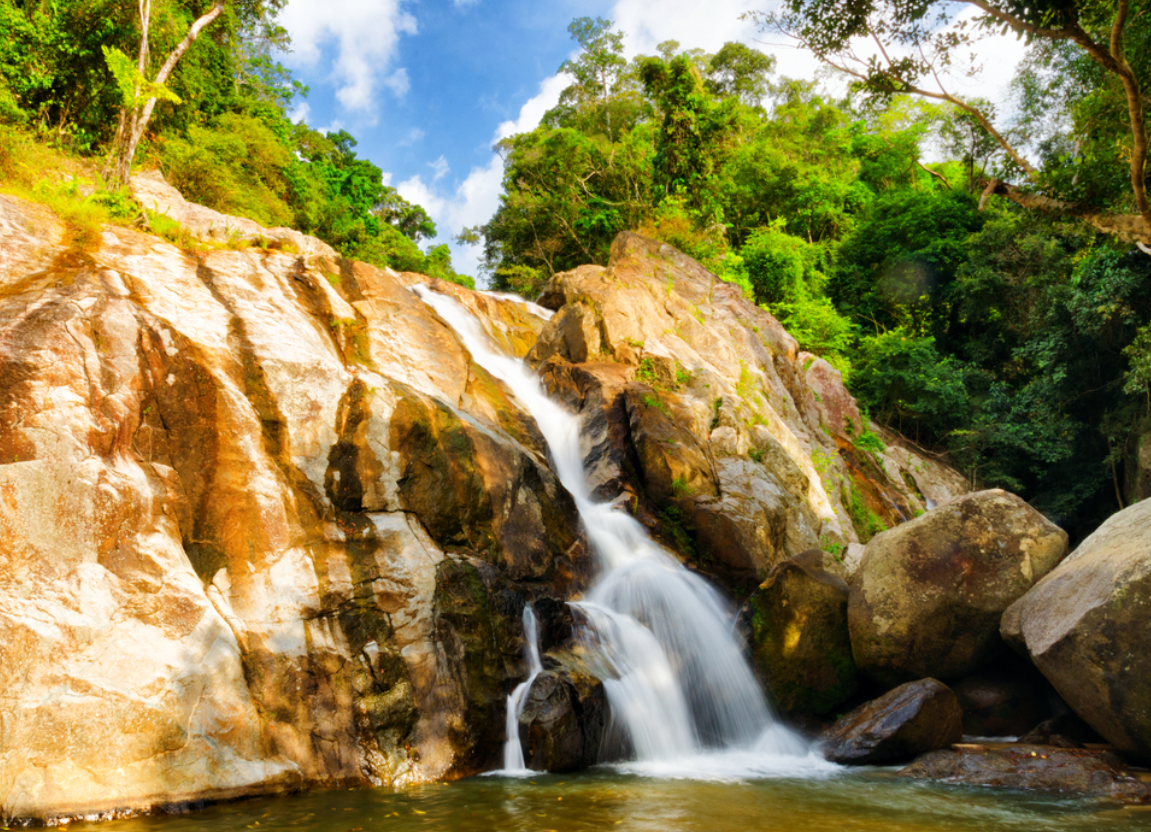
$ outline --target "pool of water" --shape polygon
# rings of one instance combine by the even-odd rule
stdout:
[[[849,771],[827,779],[803,780],[782,778],[728,782],[660,779],[599,768],[568,777],[543,775],[526,778],[482,777],[403,790],[363,789],[322,792],[226,804],[182,815],[160,816],[97,824],[80,823],[69,826],[70,832],[228,832],[243,830],[292,830],[296,832],[396,832],[440,830],[447,832],[605,832],[771,832],[909,832],[958,830],[1048,832],[1149,829],[1151,812],[1141,808],[1123,808],[1109,802],[995,790],[933,785],[898,779],[892,770]]]

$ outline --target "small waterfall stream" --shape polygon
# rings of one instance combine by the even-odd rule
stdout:
[[[547,442],[556,474],[574,498],[601,572],[584,601],[571,604],[587,618],[591,632],[584,634],[612,665],[618,678],[604,680],[613,722],[626,736],[636,758],[625,769],[671,777],[822,776],[838,769],[815,752],[811,745],[776,722],[732,632],[732,612],[724,599],[707,581],[687,569],[651,539],[638,521],[610,503],[593,502],[583,472],[578,418],[550,399],[527,364],[500,352],[473,316],[453,299],[417,285],[415,292],[457,331],[475,361],[506,384],[535,419]],[[512,693],[507,726],[510,749],[505,751],[505,768],[524,767],[516,725],[531,679]]]
[[[523,613],[523,624],[529,664],[529,676],[525,681],[516,687],[509,697],[505,726],[507,739],[505,743],[503,770],[508,773],[523,773],[527,771],[518,732],[518,719],[523,710],[525,700],[535,679],[543,669],[539,648],[538,626],[532,605],[526,604]]]

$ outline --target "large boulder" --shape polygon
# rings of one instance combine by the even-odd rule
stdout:
[[[601,681],[587,674],[561,667],[538,674],[528,692],[519,721],[519,734],[527,767],[534,770],[561,773],[595,765],[608,711],[605,689]]]
[[[1073,793],[1088,796],[1102,796],[1141,802],[1151,799],[1151,786],[1135,777],[1121,758],[1106,751],[1055,748],[1041,745],[1021,745],[995,749],[974,745],[927,753],[899,772],[899,776],[962,785]]]
[[[823,568],[824,553],[813,549],[777,565],[748,601],[753,657],[774,702],[784,712],[826,713],[846,700],[856,690],[858,679],[847,628],[848,585],[843,579]]]
[[[934,679],[924,679],[902,685],[873,701],[861,705],[840,719],[826,731],[822,737],[825,757],[832,762],[854,765],[898,762],[958,742],[962,737],[962,712],[954,693],[945,685]]]
[[[1151,629],[1151,501],[1143,501],[1112,516],[1052,572],[1007,610],[1002,623],[1003,636],[1014,646],[1025,651],[1070,707],[1115,747],[1151,759],[1151,655],[1140,642]]]
[[[925,676],[954,680],[975,670],[1000,651],[999,620],[1004,610],[1058,564],[1067,551],[1067,535],[1019,498],[999,489],[965,495],[908,523],[874,537],[851,584],[848,617],[854,656],[861,671],[887,685]]]

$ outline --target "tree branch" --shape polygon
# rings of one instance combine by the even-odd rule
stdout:
[[[1118,0],[1116,14],[1111,27],[1109,49],[1095,41],[1080,25],[1078,20],[1072,19],[1062,29],[1047,29],[1035,26],[990,5],[989,0],[965,0],[1017,31],[1057,40],[1071,40],[1080,46],[1094,61],[1119,78],[1124,88],[1132,134],[1132,155],[1130,163],[1130,179],[1138,210],[1146,229],[1146,233],[1151,234],[1151,206],[1146,189],[1146,165],[1148,150],[1148,140],[1144,109],[1144,97],[1134,72],[1124,55],[1124,34],[1129,15],[1129,0]]]
[[[1022,207],[1056,215],[1075,217],[1091,225],[1102,232],[1134,243],[1146,252],[1151,243],[1151,234],[1140,215],[1108,214],[1042,195],[1024,192],[1014,185],[993,180],[988,187],[996,194],[1003,196]],[[991,195],[985,190],[985,195]]]
[[[912,85],[892,74],[891,78],[895,82],[893,92],[907,92],[937,100],[945,101],[972,115],[980,125],[1012,159],[1017,165],[1033,178],[1037,177],[1038,172],[1006,139],[991,123],[985,114],[978,108],[946,92],[936,92]],[[869,82],[868,76],[824,58],[828,64],[865,82]]]

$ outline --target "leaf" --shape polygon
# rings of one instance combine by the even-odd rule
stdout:
[[[124,106],[128,108],[136,108],[151,98],[180,105],[181,100],[177,95],[165,86],[148,79],[140,72],[130,58],[118,49],[101,46],[107,64],[115,79],[120,92]]]

